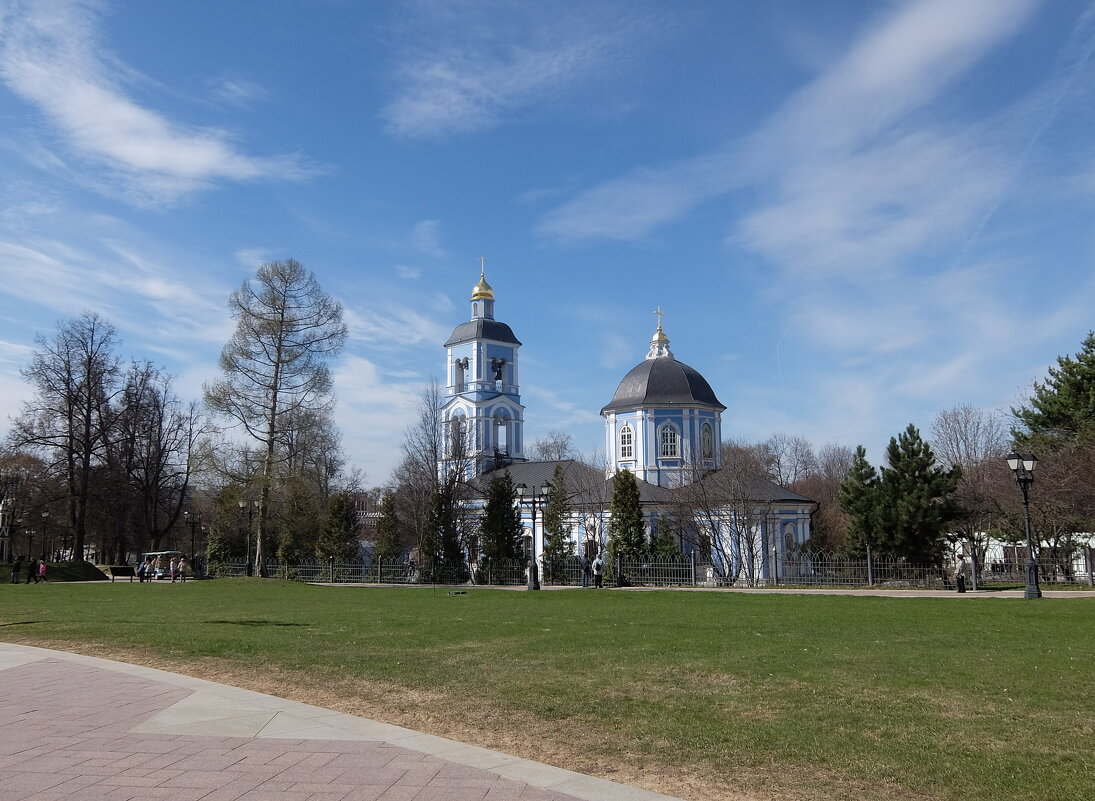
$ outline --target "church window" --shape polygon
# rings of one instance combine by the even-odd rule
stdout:
[[[495,448],[498,453],[504,454],[508,454],[509,450],[508,437],[508,420],[504,414],[500,413],[494,418],[495,436]]]
[[[449,422],[449,436],[447,446],[448,455],[450,459],[460,459],[465,457],[467,452],[467,429],[465,417],[457,415],[453,417]]]
[[[712,459],[714,455],[713,429],[710,423],[705,422],[702,427],[701,432],[702,457],[705,459]]]
[[[659,458],[679,458],[679,437],[676,428],[667,423],[660,428],[659,435]]]
[[[633,430],[630,425],[625,424],[620,431],[619,436],[619,459],[634,459],[634,439]]]

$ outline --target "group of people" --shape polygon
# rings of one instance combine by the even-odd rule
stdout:
[[[190,565],[184,556],[172,556],[165,566],[162,556],[158,560],[152,556],[147,556],[139,565],[137,569],[138,578],[140,582],[153,581],[157,578],[157,571],[169,575],[172,583],[177,581],[185,582],[190,572]]]
[[[583,553],[580,558],[580,564],[582,584],[583,589],[590,587],[590,580],[591,574],[594,581],[594,588],[603,588],[603,580],[605,564],[603,552],[598,552],[592,561]]]
[[[44,582],[48,579],[46,578],[47,570],[47,564],[44,557],[36,560],[32,559],[27,561],[26,584]],[[26,557],[22,556],[17,556],[12,564],[11,575],[11,583],[15,584],[19,583],[19,575]]]

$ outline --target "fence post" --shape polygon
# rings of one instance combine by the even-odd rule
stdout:
[[[772,548],[772,553],[771,572],[773,584],[777,587],[779,583],[778,566],[778,545],[773,541]]]
[[[971,547],[971,587],[972,591],[977,591],[978,587],[977,582],[978,562],[977,561],[976,549]]]
[[[691,583],[694,588],[697,584],[696,579],[696,553],[694,549],[690,553],[690,567]]]
[[[334,584],[334,558],[332,555],[329,559],[329,579],[330,583]]]
[[[874,583],[872,554],[869,544],[866,548],[867,576],[868,585],[872,587]]]
[[[622,563],[622,556],[616,556],[616,586],[620,587],[624,586],[623,582]]]
[[[1095,586],[1095,575],[1093,575],[1093,570],[1095,570],[1095,559],[1093,559],[1093,553],[1094,549],[1088,546],[1085,550],[1085,559],[1087,571],[1088,586]]]

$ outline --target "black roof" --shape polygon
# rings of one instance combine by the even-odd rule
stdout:
[[[496,473],[508,472],[514,484],[524,484],[530,488],[536,488],[552,480],[556,465],[562,465],[564,472],[564,480],[570,502],[577,506],[606,504],[610,502],[612,494],[612,478],[606,478],[604,471],[575,460],[539,461],[516,462],[478,476],[468,483],[478,492],[485,496],[490,481]],[[673,497],[670,490],[636,479],[642,503],[670,503]]]
[[[517,345],[522,345],[513,333],[509,325],[492,319],[482,318],[477,318],[458,325],[443,346],[447,347],[476,339],[485,339]]]
[[[552,480],[556,465],[562,465],[569,501],[576,506],[606,504],[611,501],[613,480],[606,477],[604,471],[575,460],[516,462],[475,477],[469,483],[474,490],[485,497],[491,479],[498,473],[508,472],[514,484],[524,484],[530,488],[537,488]],[[701,497],[713,503],[740,501],[743,493],[748,495],[748,500],[760,503],[817,503],[810,499],[760,476],[742,476],[727,468],[707,473],[698,483],[702,486]],[[640,494],[640,502],[646,504],[694,503],[697,499],[696,492],[689,489],[692,485],[674,488],[661,487],[636,478]]]
[[[600,413],[653,405],[665,406],[694,405],[708,405],[725,411],[725,406],[720,403],[706,379],[695,369],[670,357],[662,357],[646,360],[635,366],[621,381],[611,402],[602,409]]]

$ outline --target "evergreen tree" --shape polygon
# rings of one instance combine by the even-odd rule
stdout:
[[[865,448],[861,445],[856,448],[850,468],[838,491],[838,498],[841,507],[848,517],[848,526],[844,545],[850,554],[863,554],[868,546],[878,548],[881,538],[879,507],[880,501],[879,478],[877,470],[867,461]]]
[[[1035,448],[1045,442],[1070,442],[1095,437],[1095,332],[1090,332],[1075,357],[1057,357],[1057,367],[1049,368],[1049,378],[1043,382],[1035,382],[1029,405],[1011,409],[1012,413],[1022,428],[1014,432],[1017,446],[1026,449]]]
[[[630,471],[624,469],[617,472],[613,478],[613,490],[610,508],[609,539],[607,549],[610,564],[613,564],[617,556],[638,554],[647,550],[647,546],[640,503],[639,489],[635,477]]]
[[[570,515],[570,509],[563,465],[556,464],[553,474],[543,514],[543,522],[545,535],[544,552],[545,562],[553,576],[561,573],[563,560],[573,553],[573,545],[570,538],[571,528],[567,521]]]
[[[391,490],[385,490],[379,505],[379,518],[373,552],[374,558],[387,560],[396,558],[401,551],[398,534],[399,530],[399,523],[395,495]]]
[[[493,560],[520,558],[522,530],[520,511],[517,506],[515,485],[507,471],[493,476],[488,485],[487,500],[480,528],[482,556]]]
[[[222,576],[225,572],[226,566],[232,557],[230,545],[225,538],[215,533],[211,533],[207,539],[206,554],[206,573],[210,576]]]
[[[453,472],[437,489],[432,498],[419,544],[419,551],[422,564],[419,573],[420,581],[451,580],[455,581],[460,579],[463,557],[460,542],[459,512],[457,505],[458,476]]]
[[[954,497],[962,470],[958,466],[946,471],[939,466],[929,444],[922,439],[917,428],[911,424],[896,438],[891,438],[887,451],[888,466],[882,470],[878,511],[882,524],[882,546],[895,553],[919,564],[937,564],[943,555],[943,536],[958,513]]]
[[[651,540],[650,549],[651,553],[662,555],[670,555],[679,553],[680,532],[678,522],[667,515],[660,515],[656,520]]]
[[[316,548],[317,555],[323,559],[334,559],[338,561],[347,561],[357,558],[359,551],[357,514],[355,500],[351,492],[340,492],[333,497],[329,505],[328,511]]]

